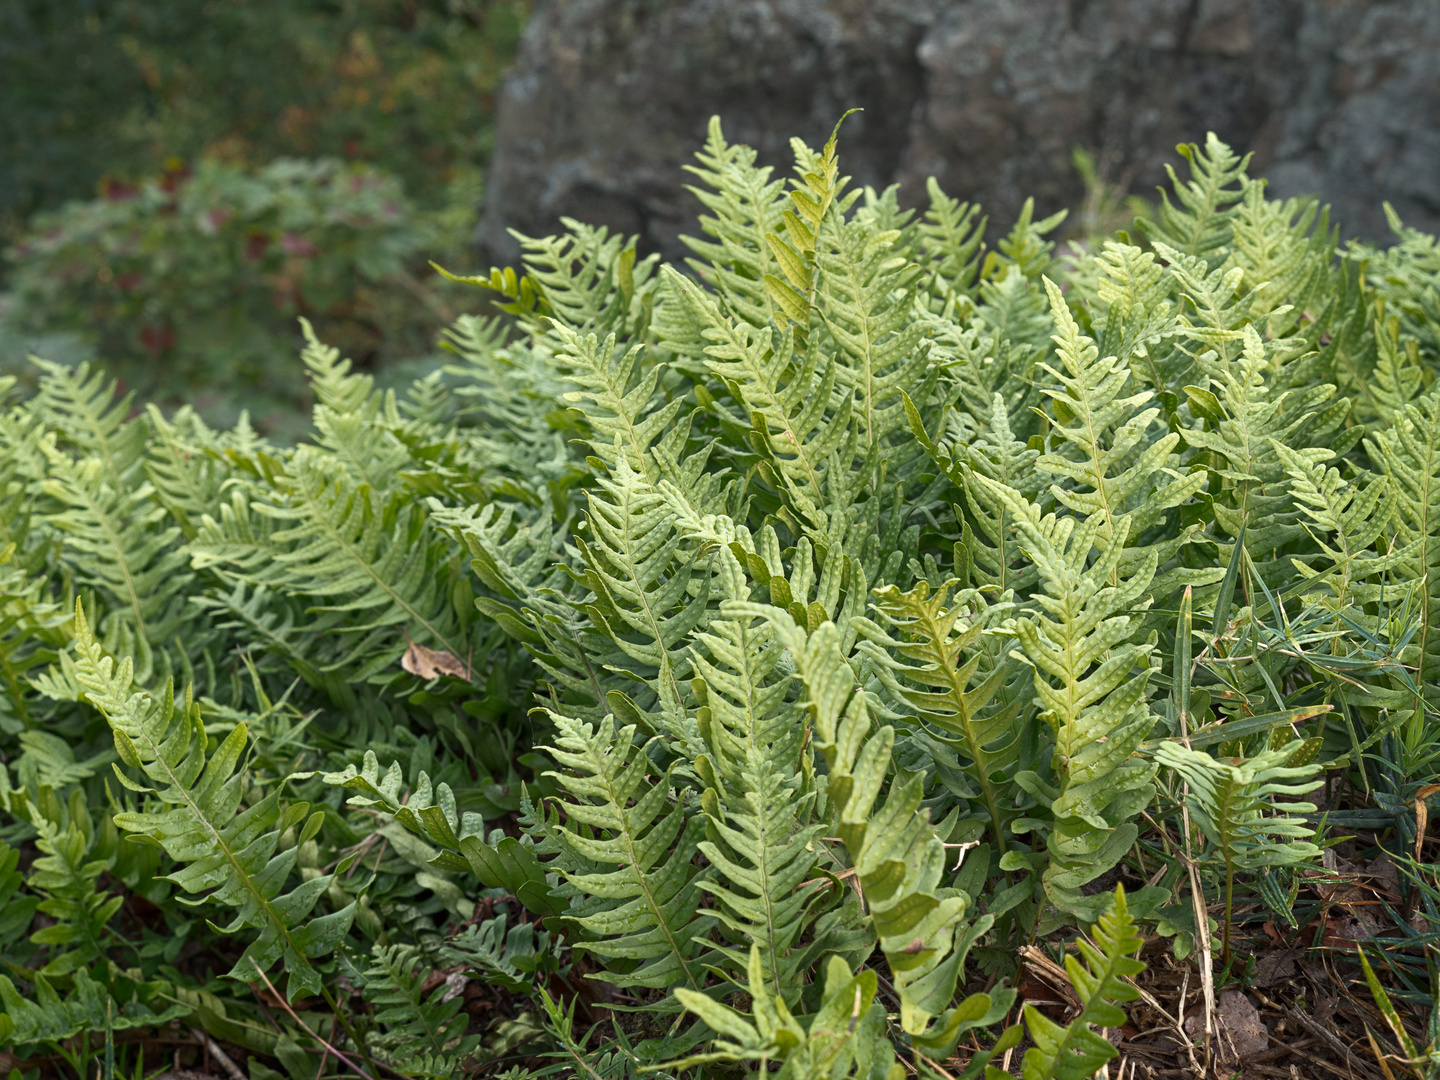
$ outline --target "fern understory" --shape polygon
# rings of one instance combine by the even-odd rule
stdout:
[[[1053,219],[1026,213],[991,251],[980,212],[931,186],[926,210],[847,183],[835,145],[795,148],[795,176],[775,178],[715,125],[692,173],[704,212],[687,266],[664,266],[588,225],[525,244],[525,266],[479,279],[504,314],[461,318],[448,334],[454,365],[399,394],[382,392],[312,335],[304,356],[316,400],[311,438],[294,448],[135,405],[97,370],[41,364],[39,393],[0,414],[0,1038],[20,1076],[151,1076],[179,1046],[257,1080],[338,1076],[828,1077],[1089,1077],[1111,1059],[1145,946],[1241,986],[1260,923],[1292,924],[1301,874],[1341,835],[1393,856],[1408,919],[1387,975],[1407,1002],[1432,994],[1439,889],[1422,830],[1440,764],[1440,267],[1433,239],[1404,229],[1390,250],[1348,246],[1312,202],[1275,200],[1213,136],[1134,230],[1056,253]],[[1021,948],[1080,937],[1067,1016],[1016,1010]]]

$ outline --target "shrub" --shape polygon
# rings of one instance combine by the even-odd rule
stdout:
[[[91,197],[103,175],[131,180],[158,172],[168,156],[194,161],[219,152],[229,160],[258,164],[282,157],[343,157],[397,174],[420,205],[430,210],[443,204],[447,185],[484,162],[491,144],[491,97],[528,16],[530,0],[254,0],[241,4],[193,0],[14,0],[0,12],[0,195],[0,242],[10,243],[25,219],[70,200]]]
[[[841,178],[834,140],[819,153],[800,145],[788,185],[714,127],[695,170],[706,211],[688,268],[660,266],[620,239],[574,222],[565,236],[526,242],[525,271],[492,273],[508,320],[459,319],[448,335],[456,363],[399,393],[382,392],[311,334],[303,356],[316,400],[310,441],[282,449],[243,425],[215,431],[189,411],[132,413],[95,370],[41,363],[38,393],[0,423],[5,529],[3,840],[5,1036],[22,1056],[62,1055],[83,1075],[93,1054],[139,1069],[130,1041],[179,1017],[250,1060],[252,1073],[450,1076],[546,1050],[592,1078],[707,1069],[895,1079],[929,1059],[975,1077],[1020,1031],[983,1035],[1010,1011],[1016,947],[1072,926],[1096,927],[1069,970],[1083,1008],[1067,1029],[1031,1012],[1027,1078],[1088,1076],[1112,1052],[1090,1025],[1117,1026],[1143,924],[1210,955],[1190,884],[1250,882],[1283,914],[1285,869],[1312,855],[1313,806],[1296,800],[1322,765],[1377,793],[1359,819],[1413,841],[1412,794],[1434,777],[1440,583],[1440,356],[1390,309],[1426,319],[1420,261],[1387,272],[1388,308],[1366,283],[1374,253],[1343,254],[1313,203],[1274,201],[1213,136],[1137,234],[1059,259],[1029,208],[993,252],[982,249],[976,214],[935,188],[923,214]]]
[[[444,242],[425,216],[416,213],[396,179],[369,167],[333,161],[280,160],[256,171],[212,161],[202,162],[193,174],[177,165],[160,177],[134,188],[112,182],[104,197],[37,217],[33,231],[7,253],[13,267],[0,332],[12,370],[28,346],[61,347],[78,358],[99,353],[126,384],[167,407],[188,402],[211,418],[233,423],[239,409],[250,408],[264,427],[287,426],[306,402],[303,378],[284,358],[294,354],[296,315],[308,316],[365,362],[424,354],[431,349],[440,299],[414,277],[420,251]]]

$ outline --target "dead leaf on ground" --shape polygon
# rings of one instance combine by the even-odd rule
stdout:
[[[432,649],[410,641],[401,661],[402,668],[407,672],[429,681],[447,674],[470,682],[471,674],[470,667],[448,651]]]
[[[1215,1011],[1215,1054],[1219,1061],[1241,1063],[1246,1057],[1268,1049],[1270,1039],[1256,1006],[1245,994],[1232,990],[1226,990],[1217,995]],[[1204,1021],[1203,1012],[1198,1012],[1186,1018],[1185,1027],[1192,1040],[1203,1035]]]
[[[1253,975],[1255,984],[1263,988],[1272,987],[1296,977],[1298,973],[1297,962],[1306,950],[1298,947],[1287,949],[1277,949],[1266,952],[1257,960]]]

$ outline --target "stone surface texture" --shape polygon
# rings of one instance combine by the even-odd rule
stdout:
[[[1207,130],[1254,155],[1251,174],[1268,176],[1277,195],[1319,194],[1346,236],[1385,237],[1384,199],[1412,226],[1440,232],[1440,0],[541,0],[498,102],[497,139],[479,245],[494,262],[513,261],[519,249],[506,230],[548,235],[563,215],[641,235],[643,247],[677,257],[699,206],[684,190],[684,167],[703,140],[709,116],[722,115],[727,139],[755,146],[762,162],[788,171],[792,134],[818,147],[846,108],[864,108],[842,128],[841,166],[861,184],[900,184],[903,203],[923,202],[925,179],[934,174],[948,194],[981,202],[995,227],[1010,222],[1028,194],[1042,213],[1078,204],[1084,195],[1070,156],[1077,144],[1094,154],[1108,182],[1147,196],[1163,181],[1178,142],[1203,142]]]

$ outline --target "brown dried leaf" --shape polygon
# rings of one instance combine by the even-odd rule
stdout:
[[[401,666],[405,671],[425,680],[430,681],[442,675],[448,675],[469,681],[471,674],[469,666],[446,650],[434,650],[411,641],[401,660]]]
[[[1217,1033],[1216,1046],[1218,1060],[1237,1063],[1268,1048],[1270,1037],[1257,1008],[1245,994],[1232,990],[1225,990],[1217,995],[1215,1015]],[[1202,1034],[1204,1025],[1203,1015],[1197,1014],[1186,1019],[1186,1031],[1194,1038]]]
[[[1304,953],[1305,949],[1297,947],[1288,949],[1275,949],[1263,953],[1257,961],[1253,976],[1256,985],[1265,989],[1297,977],[1297,962]]]

